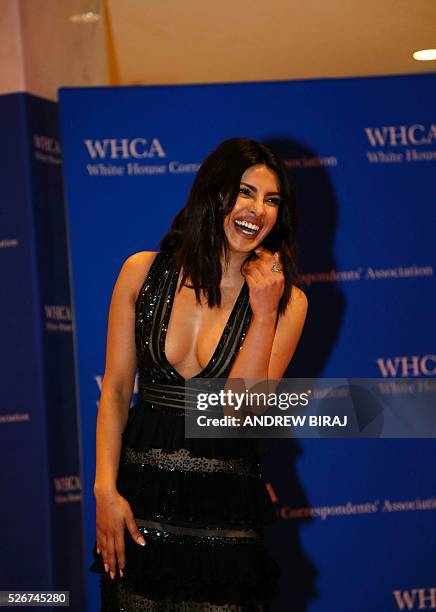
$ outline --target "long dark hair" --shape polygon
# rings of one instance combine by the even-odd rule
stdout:
[[[281,199],[276,223],[261,245],[273,252],[280,251],[285,279],[285,288],[277,312],[282,315],[286,307],[293,284],[298,284],[298,270],[296,250],[297,213],[294,189],[282,159],[270,148],[255,140],[247,138],[232,138],[221,143],[202,163],[194,180],[186,205],[175,217],[168,232],[161,241],[160,246],[161,251],[171,250],[175,253],[178,265],[182,267],[183,273],[180,288],[189,278],[195,291],[197,303],[200,303],[201,291],[206,296],[210,307],[221,305],[221,295],[220,286],[222,275],[221,256],[224,252],[225,262],[229,260],[228,242],[224,230],[224,219],[232,209],[238,196],[241,177],[250,166],[264,164],[275,172],[280,182]],[[247,256],[246,262],[256,257],[254,252]]]

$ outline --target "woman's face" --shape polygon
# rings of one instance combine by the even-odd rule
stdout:
[[[254,250],[264,240],[275,224],[281,199],[279,179],[274,171],[261,163],[248,168],[241,178],[239,194],[233,208],[224,220],[224,229],[231,251],[248,253]]]

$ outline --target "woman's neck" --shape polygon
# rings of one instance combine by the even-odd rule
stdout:
[[[230,252],[229,262],[227,267],[225,267],[224,258],[221,259],[222,269],[222,273],[221,288],[240,287],[243,283],[243,276],[241,273],[241,267],[244,261],[246,260],[250,253]]]

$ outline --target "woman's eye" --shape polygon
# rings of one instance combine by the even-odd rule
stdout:
[[[242,187],[239,189],[239,193],[243,193],[245,195],[249,195],[250,193],[249,189]]]
[[[280,203],[280,199],[275,198],[271,198],[267,201],[276,206],[278,206]]]

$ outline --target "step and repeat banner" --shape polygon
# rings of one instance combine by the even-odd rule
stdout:
[[[370,378],[390,379],[419,378],[430,383],[435,374],[434,275],[434,226],[436,187],[436,129],[432,100],[436,92],[436,74],[410,76],[208,85],[62,89],[60,93],[61,128],[66,188],[82,435],[87,559],[89,565],[95,534],[94,479],[96,417],[104,368],[108,309],[115,280],[126,258],[137,251],[158,249],[160,238],[184,203],[197,170],[205,156],[223,140],[235,136],[253,137],[270,145],[283,156],[296,186],[300,215],[299,252],[309,310],[301,341],[287,374],[291,377]],[[269,441],[264,467],[267,486],[281,520],[267,532],[270,549],[282,568],[282,596],[276,610],[354,612],[434,609],[436,605],[436,539],[435,442],[431,439],[302,439]],[[87,572],[89,611],[98,610],[98,578]]]
[[[0,400],[0,482],[1,499],[0,522],[0,590],[70,590],[70,609],[82,612],[85,605],[82,493],[79,458],[78,425],[69,278],[58,110],[58,104],[24,93],[0,95],[0,125],[4,145],[0,150],[0,258],[1,280],[0,319],[1,355]]]

